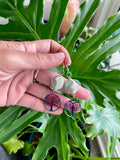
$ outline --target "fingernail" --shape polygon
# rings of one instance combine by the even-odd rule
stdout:
[[[65,54],[63,53],[57,53],[55,54],[51,54],[51,56],[53,60],[57,60],[64,59],[65,58]]]
[[[66,56],[65,61],[64,61],[66,66],[70,66],[71,65],[71,61],[70,57]]]

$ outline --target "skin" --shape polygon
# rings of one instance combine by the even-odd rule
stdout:
[[[50,86],[51,78],[58,74],[54,72],[48,70],[48,69],[63,64],[68,66],[72,63],[71,62],[69,54],[65,48],[56,42],[52,40],[38,40],[40,41],[36,41],[28,42],[30,41],[23,42],[5,41],[1,41],[0,44],[0,100],[0,105],[1,107],[11,105],[18,105],[23,106],[37,110],[43,112],[54,114],[60,114],[64,111],[63,110],[65,104],[69,99],[60,94],[56,93],[61,99],[62,104],[60,109],[54,112],[50,112],[46,110],[43,104],[43,102],[44,98],[49,94],[53,92],[51,91]],[[76,97],[86,100],[90,97],[90,95],[89,91],[84,88],[80,86],[79,85],[77,93],[76,91]],[[35,79],[39,82],[33,82],[33,79]],[[65,92],[63,88],[62,90],[64,92]]]

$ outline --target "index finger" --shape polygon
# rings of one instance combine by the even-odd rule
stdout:
[[[43,54],[53,53],[57,53],[61,52],[59,53],[63,52],[64,53],[66,58],[65,57],[64,65],[65,65],[69,66],[71,63],[70,55],[69,54],[67,50],[61,45],[55,41],[50,39],[46,39],[48,40],[44,40],[30,41],[24,42],[25,47],[28,52],[35,52]]]
[[[29,41],[20,42],[16,41],[1,41],[0,46],[1,49],[6,49],[8,48],[10,52],[10,50],[19,51],[34,53],[46,54],[51,53],[51,54],[56,53],[60,53],[58,52],[62,53],[61,52],[65,54],[65,58],[66,57],[64,61],[64,65],[70,66],[71,62],[70,56],[67,50],[61,45],[55,41],[50,39],[45,39],[47,40],[43,40]]]

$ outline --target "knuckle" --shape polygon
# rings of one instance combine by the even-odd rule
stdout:
[[[41,65],[42,67],[45,66],[45,65],[47,61],[47,60],[46,56],[42,55],[38,53],[37,53],[36,57],[35,55],[37,63]]]

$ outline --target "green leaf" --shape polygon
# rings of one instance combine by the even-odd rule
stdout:
[[[49,117],[49,115],[45,113],[45,115],[44,113],[41,117],[40,115],[40,119],[39,117],[36,121],[43,123],[42,124],[39,128],[39,130],[38,128],[39,132],[44,133],[45,128],[46,128]]]
[[[14,120],[11,124],[12,125],[7,126],[4,130],[1,131],[0,136],[0,143],[3,142],[7,141],[8,140],[17,134],[21,131],[28,125],[36,119],[41,115],[43,114],[39,112],[34,110],[29,110],[26,114],[22,115],[19,119]]]
[[[58,159],[68,160],[69,158],[69,150],[67,145],[68,141],[68,134],[71,136],[74,141],[80,148],[82,153],[86,156],[88,155],[88,152],[85,144],[85,140],[84,136],[82,132],[75,122],[72,118],[68,117],[63,113],[62,115],[55,117],[57,116],[51,116],[48,121],[48,123],[40,142],[33,156],[32,160],[40,159],[38,158],[41,157],[41,160],[44,160],[46,156],[49,149],[54,146],[57,150],[58,154]]]
[[[80,159],[85,159],[85,158],[81,153],[79,146],[77,145],[76,144],[71,138],[70,136],[69,142],[67,143],[69,143],[69,147],[71,151],[71,154],[74,155],[74,154],[79,156]],[[70,154],[70,156],[71,156],[71,155]]]
[[[83,3],[82,3],[78,11],[78,13],[71,27],[68,32],[65,36],[65,37],[62,42],[62,45],[64,45],[70,53],[73,49],[74,44],[78,38],[81,34],[84,28],[87,24],[95,11],[100,4],[101,4],[102,0],[87,0]]]
[[[18,139],[17,136],[15,136],[13,137],[9,140],[6,142],[2,143],[2,144],[8,152],[10,155],[13,151],[13,153],[18,153],[16,152],[24,147],[24,141]]]
[[[0,114],[2,114],[6,109],[7,111],[8,107],[0,107]]]
[[[73,62],[72,64],[76,63],[77,61],[81,60],[82,64],[85,58],[86,58],[93,52],[106,40],[112,35],[113,35],[114,32],[119,29],[120,23],[120,12],[118,12],[118,13],[114,15],[107,20],[105,22],[97,32],[90,38],[84,43],[83,43],[77,48],[76,52],[70,52],[72,57],[72,62]]]
[[[8,126],[15,120],[20,116],[23,111],[27,110],[27,108],[22,107],[18,106],[14,105],[16,106],[11,106],[8,108],[3,112],[2,113],[1,115],[0,113],[0,131]]]
[[[35,151],[35,146],[28,141],[25,141],[24,144],[24,148],[22,148],[22,152],[23,156],[27,156]]]
[[[60,26],[61,23],[66,9],[66,6],[68,2],[68,0],[61,1],[55,0],[52,7],[50,16],[49,20],[47,24],[44,24],[43,19],[43,0],[34,0],[36,1],[31,0],[29,5],[28,6],[24,6],[24,0],[19,1],[9,0],[0,0],[0,16],[8,19],[9,23],[5,25],[0,25],[0,39],[14,40],[31,40],[46,39],[51,38],[55,40],[59,39],[58,38],[58,34]],[[56,22],[55,20],[56,18]],[[58,20],[59,18],[59,22]]]
[[[117,13],[117,14],[107,20],[103,26],[98,30],[99,31],[84,43],[83,42],[75,53],[75,55],[73,54],[75,57],[71,66],[70,69],[73,74],[73,78],[78,79],[84,87],[88,88],[91,92],[91,94],[94,99],[99,105],[103,105],[104,97],[107,97],[119,110],[120,105],[119,100],[116,96],[116,90],[120,90],[120,84],[119,86],[120,78],[120,72],[119,70],[115,70],[108,72],[98,69],[98,67],[102,61],[106,59],[109,55],[111,55],[117,51],[120,50],[120,34],[118,34],[107,41],[103,44],[102,44],[105,39],[109,37],[111,33],[113,34],[120,24],[120,13]],[[103,32],[105,36],[101,37],[100,38],[101,33],[103,36]]]
[[[19,1],[9,0],[0,0],[0,16],[8,19],[9,21],[9,23],[5,25],[0,25],[0,39],[19,40],[31,40],[40,39],[40,37],[38,34],[38,29],[40,26],[42,19],[41,11],[43,10],[43,5],[42,1],[37,0],[35,1],[30,1],[30,3],[28,7],[24,6],[24,0]],[[39,9],[38,7],[39,5]]]
[[[105,108],[99,106],[94,104],[90,105],[92,106],[92,110],[88,110],[89,117],[86,119],[86,123],[91,124],[93,125],[89,131],[88,130],[87,136],[93,138],[104,133],[107,133],[108,137],[107,153],[109,157],[111,157],[115,148],[117,139],[120,135],[120,115],[118,111],[114,110],[112,106],[109,103],[105,102]]]
[[[66,18],[67,21],[68,19],[68,7],[67,7],[65,12]]]

